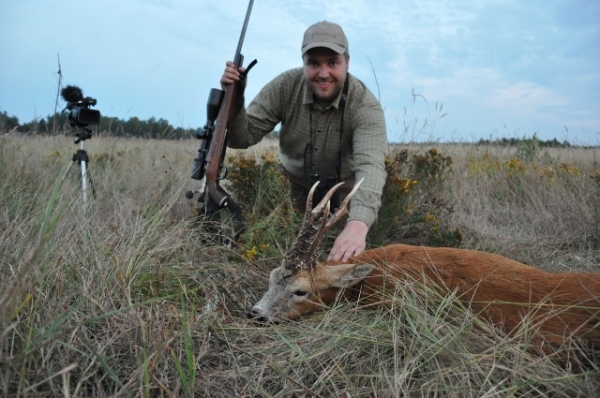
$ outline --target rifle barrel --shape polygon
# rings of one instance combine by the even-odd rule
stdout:
[[[245,18],[240,37],[234,58],[233,62],[237,65],[235,66],[240,68],[241,64],[240,60],[241,52],[250,16],[254,0],[250,0],[248,6]]]

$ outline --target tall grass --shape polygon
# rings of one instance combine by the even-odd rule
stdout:
[[[301,396],[423,396],[468,397],[523,396],[588,397],[600,394],[600,364],[591,364],[578,370],[563,367],[551,357],[539,357],[526,352],[527,337],[509,338],[481,323],[451,297],[439,297],[420,286],[399,282],[396,293],[383,298],[389,306],[360,308],[354,303],[338,302],[330,309],[292,323],[262,327],[247,320],[246,313],[266,289],[269,271],[280,264],[282,253],[294,239],[295,229],[287,227],[272,235],[257,215],[265,214],[273,227],[282,222],[298,223],[280,204],[257,197],[245,210],[251,222],[239,247],[217,246],[205,237],[203,224],[192,220],[197,204],[184,199],[182,192],[192,187],[193,181],[188,178],[197,145],[196,140],[168,141],[95,137],[85,143],[98,196],[83,207],[78,166],[74,167],[60,188],[57,184],[77,147],[66,137],[3,137],[0,144],[0,393],[8,397],[92,397],[253,396],[276,397]],[[463,232],[462,247],[493,251],[545,269],[600,271],[600,252],[598,230],[598,168],[594,166],[592,149],[569,148],[526,160],[518,157],[515,149],[438,145],[437,150],[453,159],[452,171],[436,195],[451,207],[442,221]],[[260,185],[255,192],[285,192],[285,186]],[[415,188],[407,203],[418,204],[428,196]],[[426,152],[430,147],[408,146],[408,156]],[[271,155],[271,147],[257,152],[258,165],[262,154]]]

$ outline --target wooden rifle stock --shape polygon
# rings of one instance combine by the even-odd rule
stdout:
[[[219,185],[220,175],[221,168],[225,157],[228,128],[235,115],[236,102],[239,94],[240,86],[245,78],[247,73],[256,62],[254,60],[244,73],[240,75],[240,81],[229,85],[226,89],[218,114],[215,124],[213,135],[206,158],[205,176],[206,178],[206,191],[210,199],[217,205],[219,209],[225,207],[229,204],[229,198],[227,194]],[[243,65],[243,57],[241,50],[254,0],[250,0],[245,19],[233,62],[237,71]]]
[[[206,189],[209,196],[219,208],[226,207],[228,203],[229,199],[227,195],[219,184],[221,166],[224,160],[226,148],[227,129],[234,116],[235,103],[239,89],[238,84],[233,83],[226,88],[222,104],[215,122],[215,127],[213,135],[207,155],[205,172],[206,180]]]

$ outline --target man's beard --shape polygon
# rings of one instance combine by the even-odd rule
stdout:
[[[313,93],[317,100],[327,102],[332,102],[335,98],[343,88],[343,81],[335,80],[329,82],[327,87],[323,88],[318,81],[312,80],[309,85]]]

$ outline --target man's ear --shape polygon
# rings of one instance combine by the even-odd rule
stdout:
[[[375,266],[370,264],[339,264],[339,265],[324,267],[328,273],[333,287],[341,288],[355,285],[365,278],[370,275],[375,268]]]

